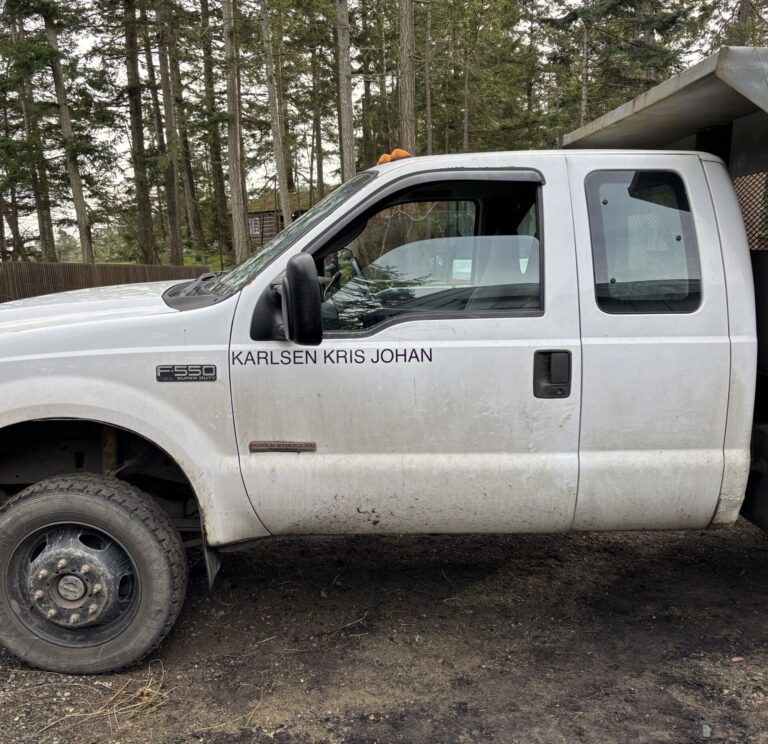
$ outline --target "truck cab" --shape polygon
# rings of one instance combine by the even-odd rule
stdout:
[[[363,175],[355,203],[306,238],[322,284],[322,341],[317,348],[285,346],[279,317],[251,316],[250,307],[265,301],[293,255],[288,251],[244,288],[232,329],[230,369],[236,433],[244,480],[255,509],[270,533],[361,532],[699,528],[735,519],[747,476],[755,358],[752,283],[737,205],[715,159],[698,153],[537,153],[406,160]],[[296,457],[259,448],[270,440],[308,442],[315,450]]]
[[[225,274],[185,283],[87,291],[0,306],[0,383],[6,404],[0,412],[0,487],[12,497],[0,512],[0,559],[7,568],[0,589],[0,640],[26,662],[63,671],[101,671],[134,662],[160,642],[178,613],[184,586],[179,531],[200,529],[212,575],[222,553],[270,535],[495,532],[565,532],[571,530],[700,529],[735,522],[744,499],[749,471],[757,355],[753,279],[739,207],[721,160],[703,153],[583,150],[402,158],[364,172],[346,182],[239,267]],[[131,531],[131,504],[144,513],[143,529]],[[83,565],[102,575],[100,597]],[[148,623],[149,603],[154,602],[158,618]]]

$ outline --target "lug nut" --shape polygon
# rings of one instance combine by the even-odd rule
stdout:
[[[52,608],[47,611],[46,615],[48,619],[52,619],[56,614],[56,610]]]
[[[98,607],[95,603],[91,604],[88,608],[88,613],[92,615],[97,613]]]
[[[35,591],[33,596],[35,600],[39,601],[40,600],[44,597],[44,593],[42,590],[38,590],[36,591]]]
[[[64,569],[67,565],[67,560],[62,558],[57,563],[57,569],[60,570]]]
[[[96,583],[93,587],[92,592],[92,594],[96,595],[100,593],[102,590],[102,586],[100,583]]]
[[[42,569],[38,574],[37,578],[40,580],[43,580],[48,577],[49,573],[46,569]]]
[[[79,620],[80,618],[78,614],[74,613],[70,615],[69,620],[69,624],[76,624]]]
[[[80,573],[84,575],[88,573],[90,570],[90,566],[87,564],[83,564],[80,569]]]

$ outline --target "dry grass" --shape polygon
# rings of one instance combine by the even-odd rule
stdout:
[[[109,729],[110,734],[118,733],[122,726],[137,716],[145,714],[155,710],[167,702],[174,688],[164,689],[165,671],[161,660],[152,660],[147,666],[146,674],[142,677],[131,677],[118,690],[92,710],[79,712],[73,712],[53,720],[34,734],[35,740],[43,742],[72,728],[87,723],[90,727],[104,723]]]

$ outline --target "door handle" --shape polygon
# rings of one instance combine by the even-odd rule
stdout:
[[[533,387],[534,396],[538,398],[565,398],[570,395],[571,387],[571,352],[566,350],[545,350],[534,352]]]

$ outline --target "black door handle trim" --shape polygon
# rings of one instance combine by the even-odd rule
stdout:
[[[567,350],[542,350],[534,352],[533,391],[535,398],[565,398],[569,397],[571,390],[572,354]]]

